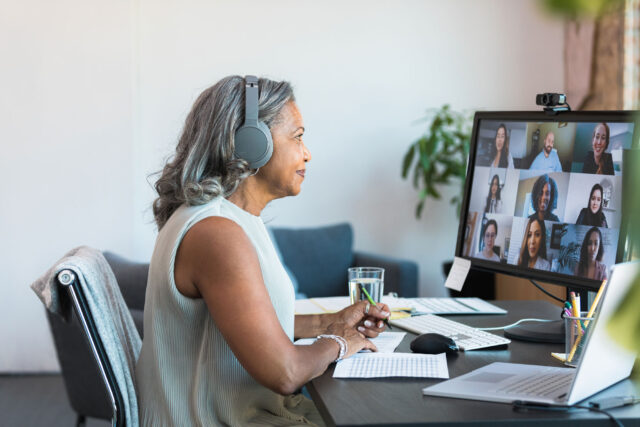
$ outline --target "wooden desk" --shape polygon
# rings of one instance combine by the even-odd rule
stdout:
[[[442,380],[397,378],[385,379],[332,379],[333,369],[332,365],[323,375],[310,382],[307,387],[320,412],[328,425],[347,426],[402,425],[406,426],[429,425],[461,426],[466,425],[537,425],[542,422],[551,426],[613,426],[607,416],[583,410],[575,410],[569,413],[536,411],[516,412],[507,404],[423,396],[421,389]],[[553,344],[542,344],[513,341],[506,350],[498,350],[462,352],[448,357],[449,375],[453,378],[496,361],[555,366],[564,366],[560,362],[550,356],[550,352],[564,352],[563,345]],[[487,327],[506,325],[525,317],[550,318],[559,318],[559,308],[543,301],[499,301],[494,303],[510,311],[507,315],[475,316],[449,316],[454,320],[474,326]],[[640,391],[631,380],[625,380],[600,393],[597,397],[627,395],[640,395]],[[625,426],[640,425],[640,405],[615,409],[611,412],[622,421]],[[409,352],[409,343],[416,336],[409,332],[396,351]]]

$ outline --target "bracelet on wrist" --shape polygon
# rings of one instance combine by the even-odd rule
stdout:
[[[338,356],[335,360],[335,362],[337,362],[343,359],[343,358],[347,352],[348,346],[346,341],[343,337],[335,335],[324,334],[322,335],[316,336],[318,340],[323,338],[330,339],[331,339],[337,342],[339,346],[340,347]]]

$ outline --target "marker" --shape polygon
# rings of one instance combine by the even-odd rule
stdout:
[[[370,295],[363,286],[364,285],[360,284],[360,288],[367,298],[370,304],[377,307],[377,305]],[[386,324],[389,329],[392,329],[391,325],[389,323],[387,318],[386,318],[382,321]]]

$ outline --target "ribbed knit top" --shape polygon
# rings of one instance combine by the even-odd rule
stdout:
[[[180,243],[188,230],[200,220],[213,216],[225,217],[240,225],[251,241],[257,253],[265,285],[283,330],[292,340],[294,328],[294,292],[292,284],[281,263],[262,220],[223,198],[219,197],[204,205],[189,207],[183,206],[176,210],[159,232],[150,264],[144,312],[144,338],[136,369],[140,418],[142,426],[293,425],[308,425],[310,420],[322,423],[313,403],[301,395],[282,396],[261,385],[247,373],[233,353],[210,315],[204,300],[185,297],[177,289],[174,278],[175,257]]]

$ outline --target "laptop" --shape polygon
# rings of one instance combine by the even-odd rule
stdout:
[[[629,288],[640,275],[640,262],[630,262],[614,266],[597,314],[586,335],[585,347],[577,368],[568,368],[496,362],[453,379],[423,389],[424,395],[508,403],[523,401],[551,405],[573,405],[628,377],[634,365],[636,353],[625,349],[611,338],[607,331],[607,323]]]

